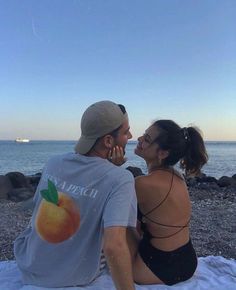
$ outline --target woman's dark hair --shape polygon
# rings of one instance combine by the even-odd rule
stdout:
[[[171,166],[175,164],[180,161],[180,167],[184,170],[186,175],[195,174],[200,173],[201,167],[208,161],[208,157],[204,143],[203,139],[198,129],[194,127],[182,128],[173,121],[171,120],[158,120],[152,125],[157,127],[159,131],[159,136],[153,141],[160,146],[161,149],[169,151],[168,157],[163,160],[163,166]]]

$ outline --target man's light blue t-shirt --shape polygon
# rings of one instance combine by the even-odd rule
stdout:
[[[78,154],[70,153],[64,155],[53,157],[44,168],[42,176],[34,198],[35,202],[35,207],[29,227],[16,239],[14,246],[14,250],[17,263],[21,271],[24,283],[48,287],[60,287],[82,285],[86,285],[90,283],[99,275],[102,249],[103,234],[104,228],[114,226],[136,227],[136,214],[137,204],[134,183],[134,179],[131,173],[123,168],[114,165],[107,160],[99,157],[89,157]],[[54,183],[58,191],[70,195],[74,200],[79,208],[81,218],[79,230],[70,238],[63,242],[54,244],[44,241],[38,234],[35,228],[35,218],[39,206],[42,199],[39,191],[47,188],[48,183],[48,179]]]

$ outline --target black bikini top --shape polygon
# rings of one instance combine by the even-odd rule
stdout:
[[[143,214],[140,210],[139,205],[138,208],[138,217],[137,217],[141,224],[141,228],[143,232],[145,237],[149,239],[155,238],[156,239],[163,239],[171,237],[175,235],[181,231],[189,225],[190,219],[188,221],[185,225],[176,226],[172,225],[168,225],[157,222],[151,219],[148,215],[158,208],[165,202],[169,195],[171,191],[173,183],[174,176],[175,174],[178,178],[182,178],[173,172],[175,171],[173,169],[172,171],[172,175],[170,187],[166,195],[163,200],[152,209],[147,212],[148,213]],[[149,220],[151,222],[161,226],[166,227],[177,228],[178,230],[172,234],[171,234],[167,236],[154,236],[148,231],[146,223],[146,220]],[[160,170],[166,171],[168,170],[161,169],[157,169]]]

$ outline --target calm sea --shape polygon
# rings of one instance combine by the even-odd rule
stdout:
[[[31,175],[42,171],[43,167],[49,158],[54,155],[68,152],[72,152],[76,141],[32,141],[28,143],[17,143],[13,141],[0,141],[0,174],[5,174],[12,171],[19,171],[27,175]],[[208,152],[209,158],[208,164],[204,166],[202,171],[208,175],[218,178],[224,175],[231,176],[236,173],[236,142],[206,142],[206,147]],[[139,157],[134,154],[134,149],[137,143],[134,140],[128,143],[126,150],[126,154],[128,161],[122,166],[133,166],[140,167],[145,173],[146,171],[145,162]]]

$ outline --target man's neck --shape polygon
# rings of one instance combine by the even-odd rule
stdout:
[[[94,149],[93,149],[87,154],[86,155],[86,156],[93,157],[101,157],[99,158],[107,159],[107,152],[103,151],[98,151]]]

